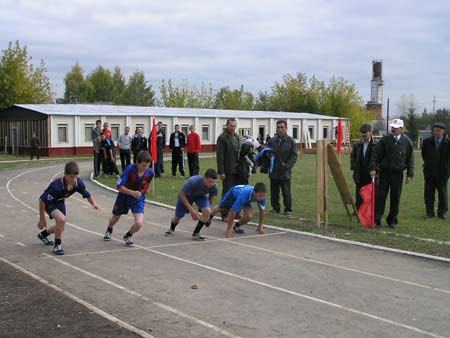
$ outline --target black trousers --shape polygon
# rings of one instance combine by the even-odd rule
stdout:
[[[104,158],[103,151],[95,152],[94,150],[94,164],[93,162],[94,170],[94,176],[96,177],[100,175],[100,172],[103,166],[103,171],[105,171],[104,166]]]
[[[188,162],[189,170],[189,174],[190,178],[192,176],[199,175],[200,168],[199,161],[199,154],[197,153],[187,153]]]
[[[40,159],[39,151],[39,147],[31,147],[31,151],[30,156],[32,161],[33,159],[33,157],[36,156],[38,160],[39,159]]]
[[[434,215],[435,195],[436,189],[438,193],[438,215],[441,216],[448,212],[448,192],[447,188],[448,178],[443,178],[438,176],[432,175],[424,175],[425,182],[424,187],[424,197],[426,209],[426,213],[429,215]]]
[[[182,176],[185,176],[184,161],[183,152],[181,148],[177,147],[172,149],[172,175],[175,176],[176,174],[177,166],[179,170],[179,171]]]
[[[131,153],[129,149],[120,149],[120,156],[122,172],[126,169],[125,168],[131,164]]]
[[[398,218],[400,199],[402,190],[403,180],[403,172],[398,172],[394,173],[384,173],[380,174],[376,190],[375,217],[375,224],[381,224],[381,220],[383,216],[385,209],[386,199],[390,191],[390,209],[386,220],[388,224],[398,224]]]
[[[270,195],[272,208],[277,212],[280,212],[280,189],[283,196],[284,210],[286,212],[292,212],[292,208],[291,185],[291,180],[284,180],[270,179]]]

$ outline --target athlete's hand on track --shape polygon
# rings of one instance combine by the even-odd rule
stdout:
[[[100,212],[103,212],[104,210],[101,206],[97,205],[94,205],[93,208]]]
[[[39,221],[37,225],[38,229],[42,230],[46,228],[46,220],[42,220],[40,221]]]
[[[192,218],[194,221],[198,221],[200,217],[198,212],[194,210],[192,210],[191,213]]]
[[[226,233],[226,237],[229,238],[234,238],[234,236],[232,232],[233,231],[227,231]]]
[[[266,232],[263,227],[258,227],[257,230],[258,233],[261,234],[266,234]]]

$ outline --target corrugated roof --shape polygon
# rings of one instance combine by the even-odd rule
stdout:
[[[269,111],[254,111],[232,110],[186,108],[153,107],[145,106],[131,106],[109,105],[81,104],[15,104],[15,106],[31,110],[48,115],[108,116],[166,116],[189,117],[213,117],[228,118],[232,117],[241,118],[280,118],[313,119],[333,120],[338,117],[306,113],[279,112]]]

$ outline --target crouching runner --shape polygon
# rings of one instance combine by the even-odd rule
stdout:
[[[198,175],[190,177],[184,184],[182,187],[177,200],[175,215],[171,221],[170,228],[165,233],[166,236],[173,235],[176,228],[182,218],[188,213],[190,213],[193,220],[198,222],[192,234],[192,238],[195,240],[205,240],[206,238],[200,234],[200,232],[204,225],[209,226],[210,222],[211,208],[214,198],[218,193],[217,181],[218,175],[215,169],[208,169],[203,176]],[[201,216],[199,213],[193,206],[194,202],[201,212]]]
[[[119,220],[121,215],[127,215],[130,209],[134,217],[134,222],[130,229],[123,237],[125,244],[130,246],[134,244],[133,238],[133,234],[139,231],[143,224],[144,220],[145,195],[148,191],[150,183],[154,176],[154,172],[152,168],[148,168],[152,158],[147,151],[142,151],[137,154],[136,160],[136,164],[129,165],[122,174],[117,183],[117,188],[119,192],[112,211],[112,217],[110,218],[108,226],[104,236],[105,241],[111,240],[114,226]]]
[[[259,208],[259,222],[256,230],[261,234],[265,234],[264,226],[264,222],[266,201],[265,197],[266,191],[266,187],[264,183],[256,183],[255,186],[249,185],[238,185],[229,190],[223,197],[218,206],[214,207],[211,217],[218,212],[229,211],[229,215],[226,234],[228,238],[233,238],[233,230],[235,233],[242,234],[246,232],[240,227],[246,224],[253,219],[253,211],[252,202],[256,202]],[[237,213],[241,212],[243,209],[243,216],[233,225],[234,220]]]

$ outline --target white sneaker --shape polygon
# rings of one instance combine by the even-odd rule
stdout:
[[[132,236],[129,236],[129,237],[125,235],[124,234],[124,238],[123,238],[125,242],[125,243],[127,246],[131,246],[135,244],[134,243]]]
[[[174,231],[173,230],[169,228],[165,233],[165,236],[170,236],[174,234]]]

